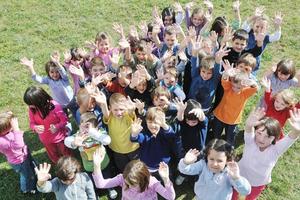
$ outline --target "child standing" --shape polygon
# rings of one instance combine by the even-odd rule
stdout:
[[[242,157],[238,164],[239,164],[241,175],[245,177],[249,181],[252,188],[250,194],[246,198],[246,200],[253,200],[257,199],[265,188],[271,181],[271,173],[281,155],[288,150],[289,147],[299,138],[300,132],[300,110],[295,109],[290,112],[290,120],[291,130],[289,134],[279,141],[275,140],[279,138],[280,132],[280,125],[277,120],[268,117],[264,117],[265,113],[261,108],[251,113],[246,121],[244,138],[245,144]],[[237,200],[239,195],[235,192],[232,199]]]
[[[4,112],[0,114],[0,152],[6,156],[8,162],[15,171],[20,174],[20,189],[24,194],[29,192],[33,194],[35,193],[35,189],[36,179],[32,165],[33,160],[32,159],[29,151],[27,146],[24,142],[23,135],[23,131],[20,131],[17,118],[14,116],[12,112]]]
[[[61,107],[57,102],[52,99],[46,91],[39,87],[31,86],[25,91],[24,98],[24,102],[28,105],[29,109],[29,115],[30,127],[33,131],[39,135],[39,138],[45,147],[48,155],[50,159],[53,163],[57,163],[59,158],[64,155],[72,155],[68,148],[64,144],[64,140],[67,134],[66,123],[67,125],[67,118]]]
[[[159,169],[159,173],[164,183],[164,187],[155,177],[151,176],[149,171],[144,163],[138,160],[134,160],[129,162],[126,166],[122,174],[120,174],[115,177],[111,179],[104,179],[101,172],[99,163],[104,159],[104,155],[102,154],[99,148],[94,154],[94,169],[93,178],[96,184],[96,188],[109,188],[117,186],[122,186],[122,199],[127,199],[136,200],[147,199],[158,200],[157,193],[158,193],[164,198],[170,200],[175,200],[175,192],[172,183],[169,178],[169,170],[168,165],[164,163],[160,163]]]
[[[45,193],[54,192],[57,199],[61,199],[72,200],[76,199],[89,200],[96,200],[96,197],[92,181],[89,176],[85,173],[81,173],[81,167],[79,163],[76,159],[72,157],[64,156],[59,159],[56,166],[57,169],[56,172],[57,177],[49,181],[51,177],[49,173],[51,165],[46,163],[40,165],[38,170],[37,166],[35,169],[38,179],[37,184],[37,188],[39,192]]]
[[[204,158],[197,162],[197,158],[201,153],[195,149],[190,149],[186,154],[184,158],[180,160],[178,167],[181,173],[189,175],[199,175],[199,178],[194,187],[194,191],[196,194],[196,199],[217,200],[231,200],[233,188],[239,191],[241,194],[246,195],[250,193],[251,187],[249,183],[245,178],[241,176],[239,172],[239,168],[237,163],[233,161],[233,149],[230,144],[229,144],[223,140],[214,139],[207,145],[204,151]]]

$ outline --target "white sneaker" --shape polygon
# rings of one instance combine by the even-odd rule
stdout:
[[[109,190],[109,195],[110,199],[116,199],[118,195],[117,191],[113,189],[109,189],[108,192]]]
[[[178,175],[175,181],[176,186],[177,185],[181,185],[185,179],[186,178],[180,175]]]

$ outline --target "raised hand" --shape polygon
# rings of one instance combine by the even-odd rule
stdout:
[[[160,25],[155,24],[153,27],[152,32],[153,35],[156,35],[160,33],[161,32]]]
[[[239,0],[235,1],[234,0],[232,7],[233,5],[233,8],[234,12],[238,12],[240,10],[240,6],[241,4]]]
[[[122,25],[117,23],[113,23],[112,27],[114,31],[115,30],[121,37],[121,38],[125,38],[123,26]]]
[[[262,82],[260,82],[263,87],[264,87],[267,92],[270,92],[271,88],[271,83],[270,79],[269,79],[265,76],[264,76],[261,81]]]
[[[184,112],[187,106],[187,105],[186,101],[184,104],[183,100],[180,99],[176,97],[173,101],[174,105],[178,112]]]
[[[135,99],[133,100],[135,104],[135,107],[139,110],[137,111],[141,111],[142,112],[145,106],[145,103],[139,100],[139,99]]]
[[[190,2],[186,4],[185,5],[185,9],[187,10],[191,10],[191,9],[194,5],[195,4],[192,0],[192,2]]]
[[[15,117],[14,117],[10,120],[10,124],[13,131],[19,131],[20,130],[19,127],[18,119]]]
[[[216,43],[218,38],[218,34],[214,31],[211,31],[209,37],[210,40],[214,43]]]
[[[125,49],[130,47],[130,45],[128,41],[124,38],[122,38],[119,42],[119,47],[120,45],[121,49]]]
[[[30,60],[26,57],[24,57],[20,59],[20,64],[27,66],[29,68],[33,68],[33,64],[34,64],[32,57]]]
[[[129,34],[131,37],[139,39],[138,31],[137,30],[135,26],[133,25],[131,25],[130,28]]]
[[[93,155],[94,171],[97,169],[99,169],[100,171],[102,161],[104,160],[105,156],[105,151],[100,147],[98,148],[97,148]]]
[[[160,176],[164,182],[168,180],[169,180],[169,168],[167,164],[163,162],[160,162],[158,171]]]
[[[281,12],[276,12],[275,15],[274,19],[274,23],[275,27],[277,27],[281,26],[281,25],[283,21],[283,16]]]
[[[234,63],[230,64],[230,63],[226,58],[223,63],[222,61],[222,65],[224,69],[224,71],[228,71],[232,69],[233,69],[233,67]]]
[[[57,129],[55,125],[54,124],[50,124],[50,128],[49,129],[52,134],[55,134],[57,131]]]
[[[198,38],[196,40],[192,39],[191,40],[192,48],[192,52],[193,56],[197,56],[199,52],[202,48],[202,39],[203,41],[202,37],[198,36]]]
[[[233,162],[227,162],[227,171],[230,177],[234,180],[236,180],[240,178],[240,172],[238,164],[236,162],[232,161]]]
[[[230,51],[230,49],[227,49],[226,45],[223,45],[215,54],[215,62],[219,64],[221,63],[223,57],[227,55],[228,55],[228,54]]]
[[[90,136],[87,134],[81,134],[83,133],[79,134],[74,137],[74,141],[73,142],[74,146],[79,147],[83,147],[85,146],[84,141]]]
[[[200,108],[196,108],[192,109],[190,112],[189,110],[189,114],[194,114],[199,120],[200,121],[204,121],[205,117],[205,115],[202,109]]]
[[[300,109],[293,108],[295,109],[291,110],[290,111],[290,115],[289,122],[293,131],[296,132],[297,132],[298,136],[300,133]]]
[[[156,72],[157,78],[159,81],[164,79],[165,75],[164,74],[164,69],[162,68],[158,69]]]
[[[212,20],[212,16],[210,12],[208,11],[207,10],[204,14],[204,18],[209,22]]]
[[[133,137],[137,137],[140,132],[141,132],[143,128],[141,124],[142,122],[143,121],[139,118],[137,118],[131,125],[131,136]]]
[[[257,17],[261,17],[263,14],[265,10],[264,6],[259,6],[261,7],[256,7],[255,11],[254,12],[254,16]]]
[[[34,131],[39,134],[42,134],[43,133],[45,129],[43,125],[35,125],[34,127]]]
[[[183,161],[186,165],[192,164],[196,162],[197,161],[197,157],[201,154],[200,153],[197,149],[190,149],[186,154]]]
[[[97,89],[96,91],[91,94],[91,98],[92,97],[95,99],[96,103],[100,104],[101,105],[106,104],[107,102],[105,94]]]
[[[47,163],[44,163],[39,165],[39,170],[36,166],[34,170],[35,170],[37,176],[38,182],[42,182],[43,183],[50,179],[51,179],[51,175],[49,173],[51,166],[51,165]],[[38,184],[39,186],[44,185],[42,184]]]
[[[70,61],[72,57],[70,51],[71,50],[65,50],[63,54],[64,58],[64,59],[65,62],[69,62]]]
[[[191,40],[193,39],[195,42],[196,38],[196,34],[197,36],[196,30],[194,26],[190,26],[188,31],[188,35]]]
[[[109,59],[113,66],[118,66],[120,58],[121,57],[119,52],[117,50],[116,52],[112,52],[112,55],[109,55]]]
[[[187,61],[188,59],[185,52],[184,53],[184,48],[182,51],[181,49],[178,53],[178,57],[179,57],[181,61]]]
[[[264,108],[257,108],[257,109],[251,112],[248,117],[245,123],[245,125],[249,128],[255,127],[256,126],[260,124],[261,123],[260,120],[265,116],[265,112]]]
[[[222,41],[223,45],[224,44],[232,40],[234,32],[232,28],[230,27],[226,27],[224,30],[224,35]]]
[[[50,60],[57,65],[61,64],[60,63],[60,55],[58,51],[54,51],[50,56]]]
[[[69,68],[69,72],[72,74],[79,76],[80,79],[83,80],[84,80],[84,72],[82,68],[80,67],[82,66],[78,66],[70,65]]]
[[[205,6],[209,9],[207,10],[212,10],[213,8],[213,3],[209,0],[205,0],[203,1],[204,5],[207,5]]]
[[[145,21],[141,21],[139,25],[138,26],[139,29],[141,30],[143,37],[146,37],[148,32],[148,26],[146,22]]]
[[[126,101],[123,103],[125,107],[128,111],[134,111],[136,109],[136,105],[135,104],[131,99],[129,96],[127,96]]]
[[[148,72],[148,71],[144,65],[139,65],[141,64],[137,65],[137,67],[138,75],[142,77],[138,77],[140,78],[144,78],[148,80],[152,79],[151,78],[151,76]]]

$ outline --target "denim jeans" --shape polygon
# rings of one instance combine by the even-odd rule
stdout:
[[[26,160],[23,161],[25,162],[18,164],[10,164],[15,171],[20,174],[20,187],[22,192],[28,192],[36,189],[36,182],[37,182],[34,170],[32,166],[31,165],[31,159],[30,155],[28,155]]]
[[[225,128],[225,133],[226,141],[232,145],[233,147],[235,144],[235,140],[236,132],[234,131],[237,124],[232,125],[228,124],[225,123],[216,118],[215,116],[212,123],[212,128],[215,138],[216,138],[220,139],[224,128]]]

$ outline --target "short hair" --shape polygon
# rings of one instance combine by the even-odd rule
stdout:
[[[92,57],[91,64],[91,68],[93,68],[95,66],[105,66],[105,65],[102,59],[98,57],[94,57],[93,59]]]
[[[170,26],[166,28],[164,33],[164,37],[166,35],[176,35],[176,31],[175,31],[174,27]]]
[[[123,177],[125,184],[125,190],[129,189],[130,186],[138,186],[140,190],[140,192],[143,192],[148,188],[150,180],[150,173],[147,167],[142,161],[138,160],[131,160],[126,166],[123,173]]]
[[[109,39],[109,37],[108,33],[104,32],[98,32],[95,38],[95,42],[101,42],[103,40]]]
[[[256,60],[254,56],[250,53],[246,53],[242,55],[238,60],[236,64],[237,67],[239,64],[243,64],[247,66],[250,66],[252,68],[252,72],[256,66]]]
[[[148,109],[146,115],[146,120],[149,121],[155,121],[155,120],[159,114],[161,115],[165,115],[165,114],[161,108],[157,107],[152,107]]]
[[[289,77],[288,80],[293,79],[296,73],[296,69],[294,63],[294,61],[290,59],[284,59],[280,61],[277,65],[276,72],[275,70],[274,74],[278,79],[278,72],[280,72],[285,75],[291,74],[290,75]]]
[[[276,144],[276,140],[278,140],[280,135],[281,129],[280,123],[275,119],[270,117],[266,117],[266,116],[261,119],[260,120],[260,124],[254,127],[255,129],[255,131],[261,127],[265,127],[265,129],[263,129],[267,131],[268,136],[274,136],[275,138],[272,142],[272,144]]]
[[[94,126],[92,127],[96,127],[98,126],[98,122],[97,118],[95,114],[91,112],[86,112],[82,114],[81,113],[80,119],[80,123],[85,123],[89,122]]]
[[[237,40],[235,39],[244,40],[247,42],[248,42],[249,36],[247,31],[243,29],[239,29],[234,32],[232,41]]]
[[[167,91],[169,90],[161,86],[158,87],[154,89],[156,90],[153,91],[151,97],[152,95],[152,99],[154,99],[154,97],[166,96],[169,100],[171,99],[171,95],[169,91]]]
[[[238,70],[238,72],[232,77],[230,79],[231,82],[239,84],[244,80],[250,79],[249,78],[249,76],[245,72]]]
[[[56,174],[59,179],[63,181],[67,181],[71,179],[75,176],[76,178],[76,173],[79,173],[81,170],[81,166],[77,159],[73,157],[69,156],[62,156],[58,161],[56,166],[57,170],[56,169]]]
[[[167,73],[171,75],[176,78],[177,78],[177,71],[175,67],[170,67],[172,68],[165,69],[165,74],[167,74]]]
[[[52,61],[48,61],[45,65],[45,70],[48,76],[49,78],[50,76],[49,74],[50,68],[56,68],[58,71],[58,66]]]
[[[4,132],[9,130],[10,128],[11,130],[11,120],[14,116],[12,112],[3,112],[1,113],[0,114],[0,134],[3,134]]]
[[[141,40],[137,42],[136,46],[136,50],[143,51],[145,50],[147,43],[145,40]]]
[[[284,102],[284,103],[288,105],[288,107],[290,107],[297,103],[297,101],[295,95],[293,91],[289,89],[284,89],[277,93],[273,96],[273,99],[275,99],[280,96]]]
[[[215,58],[212,56],[206,56],[201,59],[200,70],[201,68],[205,69],[210,70],[214,68],[215,62]]]
[[[187,102],[187,106],[184,112],[184,119],[189,120],[198,120],[198,117],[193,113],[189,113],[191,110],[200,108],[201,110],[201,106],[202,107],[200,103],[193,99],[189,99]]]
[[[126,98],[123,94],[119,93],[113,93],[110,97],[109,102],[110,106],[114,104],[118,104],[126,101]]]
[[[224,140],[222,139],[212,139],[207,145],[204,150],[204,158],[207,163],[208,159],[208,156],[211,150],[214,150],[218,152],[224,152],[226,156],[228,162],[229,161],[233,161],[234,159],[234,147]]]

